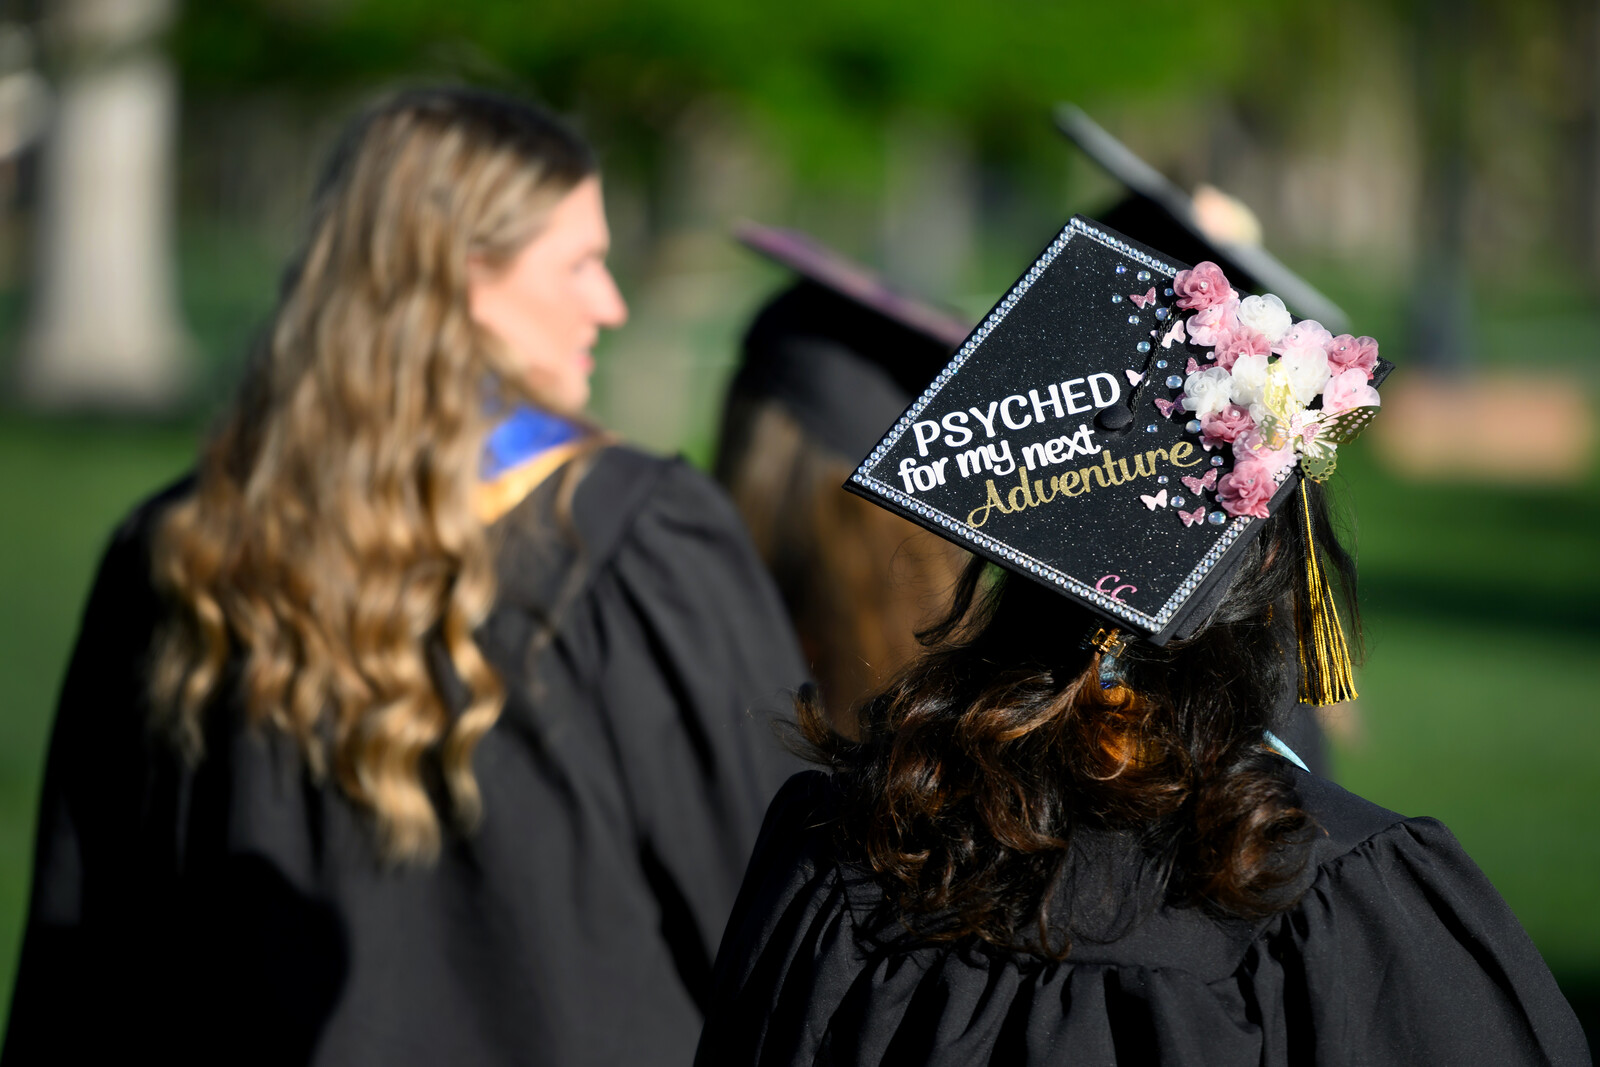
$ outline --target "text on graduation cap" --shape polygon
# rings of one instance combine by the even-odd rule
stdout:
[[[1098,372],[1049,386],[1045,395],[1035,388],[978,406],[948,412],[938,420],[918,420],[911,427],[920,457],[927,458],[936,442],[955,450],[956,469],[963,479],[983,471],[1006,475],[1017,469],[1009,441],[1000,436],[1003,430],[1018,431],[1070,416],[1084,414],[1115,404],[1121,397],[1121,385],[1111,373]],[[1029,470],[1077,456],[1097,453],[1101,450],[1087,424],[1081,421],[1073,434],[1025,446],[1023,459]],[[947,481],[950,456],[943,457],[921,465],[912,457],[903,458],[897,470],[908,492],[930,489]],[[976,434],[974,423],[983,430],[986,441],[972,447]]]

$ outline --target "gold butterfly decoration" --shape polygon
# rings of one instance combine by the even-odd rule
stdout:
[[[1354,440],[1379,411],[1377,406],[1362,406],[1330,414],[1302,408],[1295,398],[1287,371],[1279,361],[1267,367],[1263,401],[1267,413],[1258,429],[1266,447],[1277,451],[1296,439],[1303,473],[1314,481],[1323,482],[1335,471],[1337,447]]]

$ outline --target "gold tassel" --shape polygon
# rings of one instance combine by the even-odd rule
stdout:
[[[1308,492],[1303,480],[1300,489],[1306,548],[1306,571],[1308,607],[1297,614],[1300,673],[1299,700],[1303,703],[1316,706],[1326,706],[1356,699],[1352,662],[1333,595],[1323,571],[1314,537]]]

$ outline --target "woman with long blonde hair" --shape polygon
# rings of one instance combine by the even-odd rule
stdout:
[[[406,92],[371,110],[346,135],[316,196],[310,229],[240,395],[191,476],[146,502],[117,530],[96,582],[60,701],[42,800],[33,895],[5,1062],[82,1062],[142,1051],[176,1062],[455,1063],[686,1063],[692,1055],[714,950],[767,801],[792,767],[761,717],[804,677],[780,603],[724,497],[690,468],[622,447],[583,419],[595,338],[627,315],[605,263],[608,234],[591,150],[555,118],[518,101],[465,89]]]

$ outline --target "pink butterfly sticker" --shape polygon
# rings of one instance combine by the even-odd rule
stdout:
[[[1205,507],[1203,505],[1190,512],[1185,512],[1179,509],[1178,514],[1182,519],[1186,528],[1199,523],[1204,520],[1205,512]]]
[[[1188,361],[1186,373],[1191,375],[1197,373],[1201,370],[1200,366],[1193,356],[1191,356]]]
[[[1184,326],[1183,320],[1175,318],[1167,332],[1160,342],[1161,348],[1170,348],[1174,341],[1183,342]]]
[[[1131,385],[1138,385],[1144,377],[1144,373],[1130,369],[1126,369],[1125,373]]]
[[[1154,302],[1156,298],[1156,291],[1154,287],[1151,287],[1146,294],[1141,295],[1137,294],[1129,294],[1129,298],[1135,305],[1141,309]]]
[[[1155,398],[1154,403],[1163,416],[1170,417],[1174,411],[1178,409],[1181,404],[1181,400],[1168,400],[1160,398]]]
[[[1217,468],[1212,468],[1203,477],[1183,476],[1182,480],[1191,492],[1197,493],[1214,488],[1218,477],[1218,472]]]
[[[1155,496],[1140,494],[1140,499],[1149,510],[1153,511],[1158,507],[1168,507],[1168,492],[1164,487]]]

